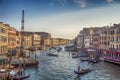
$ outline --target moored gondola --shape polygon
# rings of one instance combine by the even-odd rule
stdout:
[[[15,77],[11,78],[13,77],[8,77],[7,80],[22,80],[26,79],[30,77],[30,74],[28,74],[28,75]]]
[[[0,69],[0,79],[3,80],[23,80],[30,77],[30,74],[26,74],[24,73],[22,68],[15,68],[11,69]]]
[[[15,67],[19,67],[20,63],[21,64],[25,67],[28,67],[37,66],[39,63],[40,62],[32,58],[24,58],[23,60],[19,59],[14,59],[11,61],[11,65]]]

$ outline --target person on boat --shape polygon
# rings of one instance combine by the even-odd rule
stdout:
[[[10,71],[7,78],[10,79],[14,78],[17,74],[14,70],[10,70]]]
[[[18,49],[14,48],[16,49],[12,49],[12,55],[16,56],[16,50]]]
[[[80,64],[78,67],[78,73],[80,70]]]
[[[18,73],[21,77],[23,71],[24,70],[20,67],[19,66]]]

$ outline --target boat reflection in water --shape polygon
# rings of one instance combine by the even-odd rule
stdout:
[[[81,75],[77,75],[74,80],[81,80]]]

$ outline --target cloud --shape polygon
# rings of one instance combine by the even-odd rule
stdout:
[[[64,6],[67,2],[67,0],[53,0],[48,4],[51,6],[59,6],[57,5]]]
[[[40,16],[40,15],[33,18],[32,19],[28,18],[28,23],[26,19],[26,30],[39,31],[43,31],[51,33],[53,37],[69,38],[70,39],[74,38],[79,32],[83,27],[96,26],[104,26],[110,24],[111,22],[114,23],[119,23],[120,21],[120,17],[119,15],[120,11],[118,10],[120,6],[119,4],[115,4],[117,5],[114,5],[96,8],[88,9],[81,11],[83,10],[70,11],[66,11],[62,13],[53,14],[48,16],[44,15],[45,16]],[[15,20],[13,23],[14,24]],[[33,27],[34,26],[36,27]]]
[[[114,0],[106,0],[109,4],[113,3]]]
[[[83,8],[87,6],[87,1],[85,0],[73,0],[79,7]]]

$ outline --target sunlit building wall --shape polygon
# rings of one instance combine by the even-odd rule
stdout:
[[[16,47],[20,47],[21,45],[21,32],[17,31],[16,32]]]
[[[30,48],[32,45],[32,35],[28,34],[25,34],[24,37],[25,42],[25,46],[26,48]]]
[[[8,36],[7,29],[6,25],[1,22],[0,23],[0,54],[4,54],[7,53],[8,40]]]
[[[5,24],[7,28],[8,34],[8,49],[12,49],[16,48],[17,43],[16,40],[16,29],[12,27],[8,24]]]
[[[40,44],[41,36],[35,33],[33,33],[32,36],[32,45],[36,47],[40,47]]]

